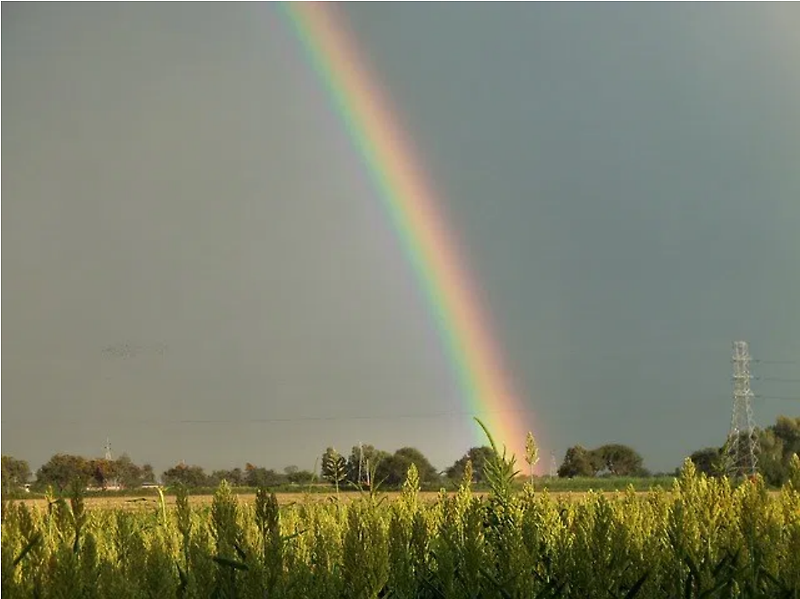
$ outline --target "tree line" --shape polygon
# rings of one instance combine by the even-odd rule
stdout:
[[[775,424],[763,429],[757,429],[756,438],[758,443],[757,464],[757,469],[769,485],[777,487],[781,486],[789,480],[791,473],[791,459],[794,454],[800,455],[800,417],[778,416]],[[731,466],[731,460],[729,452],[729,443],[727,442],[719,446],[709,447],[695,451],[689,456],[697,470],[704,473],[708,476],[720,476],[726,474]]]
[[[155,483],[155,474],[151,464],[137,465],[125,454],[116,459],[94,458],[65,454],[56,454],[37,470],[32,488],[43,490],[49,486],[61,491],[76,482],[84,486],[102,489],[115,488],[137,488],[148,482]],[[31,471],[27,461],[3,455],[2,460],[2,471],[3,491],[9,491],[24,485],[31,479]]]
[[[318,461],[320,474],[289,465],[280,472],[248,463],[243,467],[207,472],[200,466],[180,463],[164,471],[159,479],[164,486],[183,485],[190,488],[216,487],[222,480],[239,487],[278,487],[284,485],[305,485],[319,480],[336,488],[369,487],[379,484],[385,488],[395,488],[402,484],[410,465],[414,463],[423,487],[435,488],[453,481],[461,481],[470,463],[474,483],[485,483],[484,465],[493,452],[489,446],[473,447],[444,471],[437,470],[419,449],[406,446],[390,453],[370,445],[357,445],[345,456],[332,447],[327,448]],[[126,454],[114,460],[57,454],[36,471],[32,489],[44,491],[48,486],[63,492],[75,481],[87,487],[101,489],[117,488],[134,489],[148,483],[155,484],[156,476],[150,464],[136,465]],[[594,449],[576,445],[567,449],[557,475],[562,478],[607,476],[645,477],[650,475],[640,454],[628,445],[606,444]],[[789,477],[791,456],[800,453],[800,417],[779,416],[774,425],[757,431],[759,443],[758,468],[769,485],[780,486]],[[729,470],[727,442],[719,446],[697,450],[689,456],[699,471],[711,476],[727,474]],[[4,492],[18,489],[33,478],[28,463],[10,456],[2,456],[2,483]],[[537,461],[529,456],[518,456],[518,468],[523,457],[531,466]]]

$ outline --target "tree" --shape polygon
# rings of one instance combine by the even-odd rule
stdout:
[[[597,471],[595,460],[590,451],[579,445],[568,448],[562,463],[558,470],[558,476],[564,478],[583,477],[594,476]]]
[[[338,493],[340,484],[346,480],[348,475],[347,466],[347,462],[344,457],[339,454],[334,448],[328,447],[322,457],[322,476],[328,481],[335,486],[337,494]]]
[[[347,480],[352,484],[358,486],[370,486],[372,483],[370,476],[380,467],[381,463],[389,458],[390,454],[384,451],[376,449],[373,445],[359,445],[353,447],[350,455],[347,461]]]
[[[778,416],[774,425],[756,431],[759,449],[757,456],[757,468],[768,484],[772,486],[781,486],[789,479],[791,458],[796,453],[800,453],[800,417]],[[732,441],[729,437],[719,449],[711,447],[699,450],[691,454],[690,458],[698,472],[703,472],[711,476],[729,475],[733,464],[730,448]],[[742,438],[746,443],[748,433],[741,431]]]
[[[124,488],[131,489],[140,487],[148,475],[154,479],[151,465],[148,472],[144,467],[141,467],[134,463],[128,455],[123,453],[114,463],[113,474],[119,484]]]
[[[299,485],[308,484],[314,479],[314,473],[310,471],[306,470],[298,470],[291,471],[291,473],[287,473],[287,478],[290,483]]]
[[[787,460],[794,454],[800,455],[800,417],[792,418],[785,416],[778,416],[776,420],[776,424],[770,427],[777,438],[781,439],[783,446],[784,456]]]
[[[769,485],[776,486],[781,486],[787,479],[787,474],[784,462],[784,441],[770,428],[759,433],[759,450],[757,468]]]
[[[709,447],[693,452],[690,456],[690,460],[693,462],[698,473],[703,473],[707,476],[715,476],[718,474],[717,469],[717,465],[720,455],[720,449],[718,448]]]
[[[635,476],[640,474],[643,468],[643,459],[640,454],[628,446],[620,444],[606,444],[592,451],[593,462],[599,471],[606,470],[611,474],[615,476]]]
[[[209,479],[201,466],[188,466],[184,463],[180,463],[164,472],[162,475],[162,481],[167,486],[183,485],[189,488],[199,488],[209,486]]]
[[[223,480],[227,481],[232,487],[240,487],[245,485],[245,476],[241,468],[237,467],[230,470],[218,470],[211,473],[211,481],[214,486],[218,486]]]
[[[116,464],[114,460],[100,459],[94,459],[89,461],[89,470],[91,474],[91,482],[95,485],[105,490],[111,483],[116,481]]]
[[[759,432],[759,443],[758,468],[768,483],[774,486],[781,486],[789,480],[791,475],[791,463],[794,455],[800,455],[800,417],[793,418],[781,415],[777,417],[775,424]]]
[[[272,469],[268,469],[261,467],[257,467],[252,464],[247,463],[245,467],[245,474],[244,481],[247,486],[252,487],[272,487],[282,485],[286,480],[285,476]]]
[[[390,487],[397,487],[403,484],[410,466],[414,464],[417,469],[420,483],[432,483],[437,481],[439,477],[437,470],[433,467],[429,461],[418,449],[411,447],[405,447],[398,450],[392,455],[380,463],[376,471],[376,477]]]
[[[152,465],[146,462],[142,467],[142,471],[141,482],[144,483],[155,483],[155,474]]]
[[[426,456],[418,449],[411,447],[404,447],[395,452],[395,457],[405,462],[405,470],[402,477],[401,484],[405,481],[408,470],[412,463],[416,466],[420,483],[436,483],[439,479],[439,472],[430,462]]]
[[[481,447],[473,447],[450,467],[446,471],[446,476],[450,479],[457,482],[462,480],[467,462],[471,460],[473,471],[473,482],[482,484],[485,480],[484,467],[487,461],[493,457],[494,453],[491,447],[487,446]]]
[[[36,474],[36,486],[40,488],[51,486],[57,490],[62,491],[69,487],[72,483],[76,482],[82,486],[86,486],[92,475],[90,464],[86,459],[80,456],[65,454],[56,454],[46,463],[40,467]]]
[[[2,472],[3,490],[8,491],[21,488],[27,483],[31,475],[31,471],[27,461],[16,459],[10,456],[2,455]]]

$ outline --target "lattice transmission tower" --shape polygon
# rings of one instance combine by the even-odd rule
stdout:
[[[732,359],[733,367],[733,405],[731,421],[727,444],[728,471],[731,477],[742,477],[755,475],[757,468],[758,440],[753,418],[752,403],[753,393],[750,386],[751,377],[750,368],[751,359],[748,343],[744,341],[734,341]]]

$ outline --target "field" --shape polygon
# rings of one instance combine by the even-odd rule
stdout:
[[[88,511],[101,509],[110,510],[122,510],[145,511],[155,509],[163,501],[156,495],[149,494],[141,496],[110,495],[106,496],[88,496],[83,499],[85,507]],[[336,502],[346,504],[363,499],[364,495],[356,491],[344,491],[336,495],[332,490],[328,493],[278,492],[274,494],[279,505],[283,507],[302,503],[308,505]],[[188,495],[187,501],[192,508],[211,507],[215,494]],[[561,500],[577,500],[585,496],[590,491],[563,491],[548,493],[551,497]],[[46,509],[49,500],[43,497],[31,498],[22,498],[16,502],[32,508]],[[417,494],[420,502],[424,504],[434,503],[442,497],[441,492],[421,491]],[[256,493],[235,493],[238,503],[244,506],[255,504]],[[380,498],[391,503],[403,497],[401,491],[389,491],[379,493]],[[177,496],[173,494],[164,494],[163,503],[170,508],[175,508],[177,501]],[[609,497],[619,495],[622,491],[600,491],[602,495]],[[485,498],[489,492],[475,491],[474,497]],[[634,491],[637,495],[644,496],[648,492]],[[458,495],[455,491],[445,494],[449,497]]]
[[[456,493],[421,493],[414,468],[400,493],[280,494],[235,495],[224,482],[212,497],[179,495],[172,498],[82,498],[16,501],[2,506],[2,592],[5,597],[487,597],[800,597],[800,463],[796,463],[793,481],[777,492],[769,492],[760,478],[734,486],[726,479],[706,479],[688,463],[670,491],[606,493],[546,493],[529,486],[517,490],[499,460],[491,473],[489,493],[474,492],[466,478]]]

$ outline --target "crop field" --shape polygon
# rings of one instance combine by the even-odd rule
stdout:
[[[147,496],[88,496],[83,498],[83,503],[87,511],[103,509],[108,510],[151,511],[162,504],[160,496],[147,494]],[[357,491],[343,491],[336,495],[331,489],[331,493],[275,492],[276,500],[281,507],[290,506],[301,503],[307,505],[333,503],[347,504],[364,499],[365,494]],[[419,491],[418,496],[419,502],[425,504],[435,503],[443,497],[454,497],[458,493],[454,491],[445,493],[428,491]],[[187,500],[191,508],[210,507],[213,503],[215,494],[203,494],[189,495]],[[559,491],[549,493],[550,497],[560,500],[579,500],[591,491]],[[30,508],[46,509],[50,500],[46,498],[23,498],[17,500],[17,504],[23,504]],[[254,505],[257,493],[235,493],[236,501],[242,506]],[[402,499],[403,495],[400,491],[389,491],[378,494],[381,500],[390,503]],[[163,502],[169,508],[175,507],[179,496],[172,494],[164,494]],[[600,491],[599,494],[611,498],[619,496],[621,492],[609,491]],[[472,494],[479,499],[487,497],[489,492],[477,491]],[[640,496],[646,496],[647,492],[633,491]]]
[[[473,493],[470,471],[456,493],[421,494],[415,469],[411,467],[404,489],[397,494],[275,495],[263,490],[252,496],[236,496],[224,482],[210,499],[179,492],[176,499],[126,503],[127,498],[82,498],[17,501],[2,505],[2,592],[5,597],[325,597],[582,597],[799,597],[800,588],[800,462],[795,458],[792,482],[772,494],[759,478],[738,484],[697,474],[689,461],[671,489],[646,492],[549,494],[529,486],[515,491],[510,473],[501,460],[490,466],[490,492]]]

